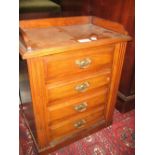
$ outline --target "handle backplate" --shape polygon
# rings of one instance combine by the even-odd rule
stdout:
[[[79,112],[82,112],[86,110],[87,108],[87,102],[83,102],[79,104],[74,106],[74,109]]]
[[[74,124],[75,129],[76,128],[80,128],[83,127],[86,123],[87,122],[83,119],[82,119],[78,121]]]
[[[92,62],[90,58],[83,58],[85,59],[77,60],[76,59],[75,64],[79,66],[79,68],[83,69],[88,67],[91,63]]]
[[[90,85],[87,81],[83,83],[76,86],[75,89],[76,90],[79,92],[83,92],[87,90],[87,89]]]

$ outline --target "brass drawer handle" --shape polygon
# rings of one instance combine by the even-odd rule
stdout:
[[[80,120],[74,124],[75,129],[76,128],[80,128],[83,127],[86,123],[87,122],[83,119]]]
[[[92,62],[90,58],[85,58],[81,60],[76,60],[75,63],[77,65],[82,69],[87,68],[91,63]]]
[[[75,105],[74,109],[79,112],[82,112],[86,110],[87,108],[87,102],[84,102],[78,105]]]
[[[83,82],[85,83],[80,84],[75,87],[75,91],[76,90],[79,92],[83,92],[90,86],[88,82]]]

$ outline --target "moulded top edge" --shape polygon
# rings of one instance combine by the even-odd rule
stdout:
[[[102,18],[87,16],[84,16],[80,17],[55,18],[45,19],[31,20],[21,21],[20,24],[20,48],[22,52],[20,52],[21,54],[22,55],[26,53],[26,55],[34,55],[32,54],[34,51],[35,55],[39,50],[44,51],[48,51],[52,49],[57,49],[60,47],[71,47],[72,45],[79,46],[94,44],[100,41],[107,43],[109,42],[126,41],[131,40],[131,37],[127,35],[127,33],[123,26],[117,23],[102,19]]]

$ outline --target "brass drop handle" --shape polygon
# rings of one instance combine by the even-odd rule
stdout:
[[[75,91],[76,90],[79,92],[83,92],[90,86],[88,82],[83,82],[85,83],[80,84],[75,87]]]
[[[87,122],[83,119],[82,119],[78,121],[74,124],[75,129],[76,128],[80,128],[83,127],[86,123]]]
[[[77,65],[82,69],[87,68],[91,63],[92,62],[90,58],[83,58],[85,59],[77,60],[75,62],[76,66]]]
[[[74,108],[76,111],[81,112],[85,111],[87,108],[87,102],[84,102],[78,105],[75,105]]]

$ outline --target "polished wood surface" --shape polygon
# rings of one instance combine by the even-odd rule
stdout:
[[[100,17],[96,17],[92,19],[92,23],[94,23],[96,25],[101,26],[105,28],[109,28],[107,29],[111,30],[124,34],[128,34],[128,33],[122,25],[118,23],[114,22],[113,23],[112,25],[111,21],[99,18]]]
[[[122,113],[131,109],[131,107],[134,107],[134,100],[136,99],[132,98],[130,101],[126,101],[127,98],[134,95],[135,91],[134,84],[135,86],[135,68],[134,70],[135,66],[135,0],[125,0],[127,1],[121,0],[91,0],[91,11],[92,15],[98,16],[103,18],[121,23],[132,37],[133,37],[132,41],[127,45],[127,48],[124,60],[121,78],[119,88],[119,92],[123,94],[125,97],[126,98],[122,98],[122,97],[118,95],[118,102],[117,107]]]
[[[51,139],[54,140],[61,137],[65,135],[70,135],[75,132],[79,132],[77,131],[84,129],[82,128],[87,128],[93,124],[94,124],[102,120],[104,120],[104,107],[101,106],[100,108],[97,108],[89,112],[82,113],[81,115],[76,115],[76,116],[71,118],[65,119],[60,123],[55,123],[57,124],[52,123],[52,125],[50,127]],[[79,123],[79,127],[78,125]],[[83,123],[80,123],[81,122]]]
[[[43,19],[45,18],[42,19],[28,20],[28,23],[27,20],[20,20],[20,27],[24,28],[22,29],[39,28],[44,28],[52,26],[65,26],[70,25],[85,24],[90,22],[91,18],[92,17],[84,16],[80,16],[76,17],[70,17],[62,18],[64,17],[58,18],[47,18]]]
[[[95,109],[97,107],[104,107],[104,105],[106,101],[107,97],[106,98],[107,93],[107,89],[104,89],[104,92],[102,89],[100,90],[96,92],[96,90],[92,95],[92,92],[88,93],[87,94],[82,96],[82,95],[75,98],[73,98],[73,97],[68,100],[69,99],[64,99],[60,101],[52,102],[49,107],[48,109],[49,113],[49,118],[48,120],[52,122],[56,120],[56,121],[60,121],[64,119],[72,116],[79,115],[84,112],[89,111],[92,109]],[[60,115],[59,112],[62,111],[64,112]],[[83,108],[77,108],[83,105]]]
[[[101,46],[94,48],[89,48],[81,50],[73,51],[50,56],[44,57],[45,68],[45,72],[46,80],[48,81],[52,80],[53,83],[56,79],[58,82],[57,77],[60,81],[64,76],[71,76],[74,74],[76,74],[76,76],[80,75],[84,73],[91,73],[94,71],[100,71],[103,67],[104,66],[104,69],[110,70],[112,64],[113,58],[113,56],[114,46]],[[77,64],[77,61],[83,63],[88,60],[86,59],[90,60],[90,63],[85,65],[86,66],[81,67],[80,64]],[[62,71],[63,69],[63,73]]]
[[[105,20],[102,21],[100,18],[88,16],[83,16],[85,17],[74,17],[58,18],[50,19],[30,20],[28,23],[25,19],[25,21],[20,21],[20,27],[26,34],[29,39],[31,46],[31,50],[28,49],[22,45],[22,40],[20,43],[20,53],[23,58],[30,58],[38,56],[43,56],[51,54],[59,53],[66,50],[66,51],[73,50],[100,45],[105,45],[114,43],[122,41],[127,41],[131,39],[132,38],[124,34],[122,34],[122,32],[126,32],[122,26],[113,22]],[[102,25],[106,25],[104,29],[101,25],[95,25],[94,21],[100,20],[99,21],[98,23],[102,23]],[[78,40],[85,39],[89,40],[89,41],[82,43]],[[55,37],[51,37],[51,33],[56,36]],[[108,26],[110,30],[106,29]],[[68,50],[68,46],[70,47]],[[121,28],[121,33],[120,31]]]
[[[113,70],[112,75],[111,84],[109,92],[108,105],[107,103],[106,119],[108,119],[110,121],[112,121],[112,118],[115,105],[117,96],[118,89],[120,80],[118,79],[120,79],[123,63],[125,52],[126,47],[126,43],[118,43],[120,44],[116,44],[115,54],[114,55],[113,66]],[[116,93],[113,93],[114,92]]]
[[[121,112],[128,111],[129,107],[134,107],[134,98],[129,101],[126,101],[130,96],[134,96],[135,90],[135,82],[134,78],[135,74],[134,72],[135,64],[134,66],[135,60],[135,54],[134,50],[135,46],[135,30],[134,26],[135,20],[135,1],[133,0],[123,1],[125,0],[81,0],[77,1],[63,0],[60,4],[62,8],[62,12],[59,16],[68,16],[89,15],[94,15],[105,18],[105,19],[110,20],[112,20],[121,23],[132,37],[133,37],[132,42],[130,42],[127,46],[127,51],[125,57],[125,61],[124,61],[122,73],[121,80],[119,87],[119,92],[124,95],[123,99],[122,97],[118,95],[118,102],[117,107]],[[36,15],[29,13],[28,17],[32,18],[36,18],[51,17],[56,16],[56,15],[48,13],[41,13],[35,14]],[[25,15],[21,18],[24,19],[24,18],[25,17],[26,20],[26,16]],[[116,29],[118,30],[120,26],[120,24]],[[105,26],[105,24],[101,26]]]
[[[27,61],[28,65],[28,69],[30,81],[31,93],[33,105],[33,110],[35,119],[35,123],[37,131],[37,138],[39,143],[39,147],[42,147],[47,145],[49,136],[48,134],[47,127],[47,123],[46,106],[47,101],[46,92],[46,88],[44,84],[44,68],[43,64],[41,60],[41,58],[35,58],[31,59],[28,59]]]
[[[69,0],[62,0],[60,4],[62,8],[62,12],[61,16],[76,16],[89,15],[91,10],[90,1],[91,0],[77,0],[79,1],[71,0],[73,1]]]
[[[67,83],[62,83],[58,85],[58,84],[55,85],[51,84],[47,85],[48,101],[51,102],[65,97],[69,97],[71,96],[89,92],[90,91],[93,89],[98,89],[96,88],[102,87],[106,85],[110,82],[110,76],[108,72],[108,75],[107,75],[100,73],[102,74],[93,75],[86,77],[80,77],[82,78],[75,80],[77,81],[69,81],[69,78]],[[79,89],[77,88],[82,86],[86,88],[81,89],[77,90]]]
[[[121,73],[127,41],[132,39],[128,36],[125,29],[119,24],[117,24],[100,18],[88,16],[90,17],[75,17],[55,19],[48,19],[25,21],[21,21],[20,27],[31,41],[31,50],[27,50],[23,43],[24,41],[20,39],[20,54],[27,61],[29,76],[31,91],[33,109],[34,119],[34,124],[36,127],[37,138],[34,137],[39,152],[43,154],[47,151],[53,150],[74,140],[77,139],[78,135],[85,136],[88,134],[112,123],[113,114]],[[49,41],[51,40],[50,36],[54,35],[57,39],[65,34],[74,38],[89,40],[88,42],[77,42],[73,41],[73,45],[66,43],[67,38],[63,37],[61,39],[62,44],[54,40],[50,45]],[[75,32],[72,30],[77,30],[80,26],[81,32]],[[61,31],[53,31],[54,29],[58,29],[61,28]],[[38,47],[36,51],[34,47]],[[31,32],[33,35],[30,37]],[[29,122],[28,118],[25,119]]]

